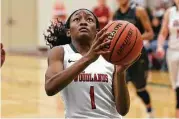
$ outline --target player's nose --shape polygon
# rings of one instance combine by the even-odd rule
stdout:
[[[81,26],[87,26],[88,25],[86,20],[83,18],[82,20],[81,18],[80,25]]]

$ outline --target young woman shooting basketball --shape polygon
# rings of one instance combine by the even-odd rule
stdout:
[[[129,110],[130,103],[128,90],[125,79],[125,71],[128,66],[124,66],[120,65],[116,66],[106,61],[101,55],[103,54],[107,54],[111,51],[102,50],[105,46],[110,44],[110,41],[102,41],[107,37],[106,28],[100,31],[99,30],[99,23],[95,15],[90,11],[86,9],[79,9],[72,13],[66,22],[66,26],[67,32],[64,32],[65,30],[62,24],[61,25],[57,25],[55,29],[51,27],[54,31],[59,31],[57,34],[50,30],[51,34],[45,37],[50,46],[53,47],[50,51],[48,57],[48,68],[45,75],[45,88],[47,95],[52,96],[60,92],[64,100],[66,114],[65,112],[65,118],[98,118],[96,117],[105,118],[120,118],[120,115],[126,115]],[[65,44],[67,45],[62,45],[61,43]]]

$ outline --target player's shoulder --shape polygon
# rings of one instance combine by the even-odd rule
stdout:
[[[53,48],[49,50],[49,53],[58,53],[63,52],[64,48],[63,46],[57,46],[53,47]]]
[[[176,11],[176,6],[171,6],[173,7],[170,7],[166,10],[171,11]]]
[[[62,59],[64,55],[64,47],[62,46],[56,46],[54,47],[48,51],[48,59]]]
[[[136,6],[136,11],[140,13],[146,12],[146,9],[144,7],[140,6]]]
[[[174,13],[175,10],[176,12],[176,7],[174,6],[170,7],[166,10],[164,17],[165,16],[167,18],[168,18],[170,13]]]
[[[147,12],[145,8],[141,6],[136,6],[136,16],[140,18],[142,18],[146,16],[147,14]]]
[[[176,6],[171,6],[173,7],[169,7],[166,11],[166,14],[170,14],[172,12],[176,11]]]

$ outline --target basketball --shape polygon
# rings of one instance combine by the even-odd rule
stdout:
[[[121,65],[119,64],[125,65],[129,64],[135,61],[140,54],[143,47],[143,43],[140,31],[131,23],[130,23],[126,21],[117,20],[119,21],[114,21],[106,25],[107,31],[109,33],[106,39],[104,40],[111,40],[111,42],[109,46],[105,47],[106,50],[110,50],[111,52],[108,54],[103,55],[104,59],[105,59],[109,62],[116,65]]]

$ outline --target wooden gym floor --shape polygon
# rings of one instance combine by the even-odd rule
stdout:
[[[26,118],[37,117],[59,117],[63,118],[64,114],[63,109],[64,109],[63,104],[59,96],[50,97],[46,96],[44,89],[44,74],[46,70],[47,65],[46,58],[38,57],[33,57],[18,55],[7,55],[5,63],[1,69],[1,107],[2,114],[1,112],[1,117],[6,118],[15,117],[17,118],[22,117]],[[168,77],[168,73],[155,71],[151,71],[149,76],[147,89],[149,89],[152,100],[152,104],[154,108],[154,113],[156,118],[164,118],[162,117],[170,118],[174,117],[175,113],[175,96],[173,91],[171,88],[170,83]],[[129,83],[129,87],[131,98],[131,107],[129,113],[124,117],[131,118],[145,118],[146,116],[145,108],[143,104],[140,99],[136,96],[134,87]]]

